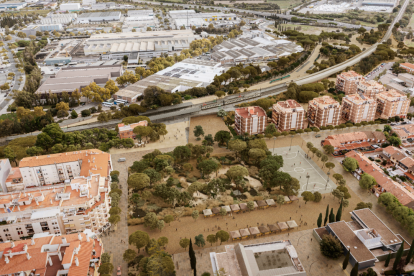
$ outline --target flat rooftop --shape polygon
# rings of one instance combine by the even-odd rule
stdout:
[[[361,210],[356,210],[352,211],[352,214],[361,220],[362,223],[368,228],[372,228],[376,230],[379,234],[381,237],[381,241],[386,245],[391,245],[396,243],[400,243],[402,242],[384,223],[369,209],[359,209]]]
[[[369,249],[362,243],[353,231],[345,221],[341,221],[339,222],[331,223],[326,226],[332,230],[339,239],[342,244],[346,247],[349,247],[351,249],[351,253],[358,262],[363,262],[371,260],[376,259]]]
[[[333,105],[340,106],[339,102],[338,102],[331,97],[329,96],[323,96],[321,97],[317,97],[310,101],[310,103],[317,104],[315,105],[322,106]]]
[[[349,100],[351,102],[357,104],[371,104],[376,101],[373,98],[366,96],[362,94],[357,94],[359,93],[355,94],[346,95],[343,99]]]

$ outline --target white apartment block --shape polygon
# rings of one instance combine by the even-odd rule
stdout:
[[[1,159],[0,162],[0,193],[8,191],[7,190],[6,185],[6,181],[10,173],[11,169],[11,165],[9,159]]]
[[[361,94],[351,94],[345,96],[342,100],[342,109],[341,113],[342,117],[345,121],[350,121],[354,123],[357,123],[373,121],[375,120],[376,109],[377,105],[375,99]]]

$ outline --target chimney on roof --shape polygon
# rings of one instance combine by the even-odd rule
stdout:
[[[35,241],[33,237],[31,239],[31,245],[35,245]]]
[[[89,236],[90,235],[86,234],[86,241],[89,242],[90,241]]]
[[[75,262],[76,266],[80,266],[79,265],[78,257],[75,257]]]
[[[31,258],[32,257],[28,254],[30,253],[26,253],[27,260],[30,260]]]
[[[66,237],[62,237],[61,240],[62,240],[62,244],[67,244],[67,242]]]
[[[9,260],[7,256],[5,256],[5,261],[7,265],[9,262]]]
[[[80,233],[78,233],[78,237],[79,241],[82,241],[82,237]]]
[[[48,258],[49,264],[51,266],[53,266],[53,263],[51,257]]]
[[[58,256],[60,261],[62,261],[62,255],[61,251],[58,251]]]
[[[27,251],[28,246],[26,245],[28,244],[24,244],[23,250],[26,251]]]
[[[9,247],[14,248],[15,246],[15,245],[13,241],[11,241],[11,246]]]
[[[53,204],[52,199],[50,199],[50,204]]]

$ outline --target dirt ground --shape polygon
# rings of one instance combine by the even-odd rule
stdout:
[[[315,228],[319,213],[325,214],[327,203],[336,213],[339,206],[338,200],[328,193],[323,195],[324,197],[319,203],[309,202],[306,205],[303,200],[281,206],[269,208],[265,210],[257,210],[250,213],[237,213],[232,216],[204,218],[202,215],[196,221],[190,217],[182,217],[168,225],[162,231],[156,230],[151,230],[141,225],[133,226],[129,226],[129,235],[138,230],[147,232],[151,237],[156,239],[163,236],[167,237],[169,242],[166,250],[170,253],[185,252],[179,245],[180,238],[190,238],[194,239],[195,235],[203,234],[205,238],[210,234],[215,234],[219,229],[230,231],[239,229],[258,224],[268,224],[282,221],[295,220],[300,227],[296,230],[289,231],[295,231]],[[274,142],[277,147],[288,147],[292,140],[292,145],[301,146],[307,153],[306,142],[298,135],[291,140],[291,138],[278,138],[275,143],[273,139],[265,140],[268,145],[269,149],[273,148]],[[350,212],[361,200],[352,190],[348,190],[352,196],[349,200],[351,204],[344,210],[342,218],[347,221],[351,220]],[[314,158],[313,161],[322,167],[321,161]],[[334,168],[331,172],[331,176],[334,175]],[[133,245],[129,248],[135,249]],[[206,247],[211,246],[206,243]],[[330,181],[334,181],[332,177]],[[278,239],[276,234],[275,238]]]

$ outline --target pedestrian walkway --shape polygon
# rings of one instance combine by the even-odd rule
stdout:
[[[109,232],[109,235],[101,237],[104,245],[105,252],[111,254],[113,259],[112,263],[115,268],[113,272],[114,276],[116,275],[116,269],[120,264],[123,275],[127,275],[128,268],[127,263],[123,261],[123,254],[128,248],[128,228],[127,221],[128,199],[128,187],[127,182],[128,172],[124,169],[120,169],[117,162],[113,162],[114,170],[120,171],[119,180],[120,189],[122,186],[122,195],[120,199],[119,206],[122,211],[120,215],[121,220],[118,223],[114,232]],[[111,225],[110,231],[113,231],[115,227]]]

